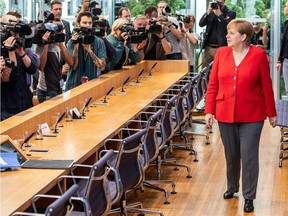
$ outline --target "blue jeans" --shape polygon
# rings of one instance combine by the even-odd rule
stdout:
[[[286,57],[283,62],[283,77],[285,85],[286,93],[287,96],[288,94],[288,60]]]
[[[59,93],[55,90],[53,90],[43,91],[37,88],[36,92],[39,103],[45,102],[44,101],[56,96],[60,94],[61,93]]]

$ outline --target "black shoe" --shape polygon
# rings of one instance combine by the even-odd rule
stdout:
[[[254,211],[253,200],[251,200],[245,199],[244,210],[246,212],[253,212]]]
[[[227,191],[223,194],[223,198],[226,199],[230,199],[234,197],[234,192]]]

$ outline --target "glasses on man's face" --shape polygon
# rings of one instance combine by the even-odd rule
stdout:
[[[252,23],[252,25],[259,25],[259,23]]]

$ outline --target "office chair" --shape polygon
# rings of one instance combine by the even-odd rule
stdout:
[[[288,155],[285,156],[284,154],[288,153],[288,101],[286,100],[279,100],[279,98],[276,102],[277,118],[277,126],[281,127],[280,128],[281,137],[280,138],[280,146],[279,163],[279,167],[282,167],[282,164],[284,159],[288,159]]]
[[[176,131],[180,128],[178,118],[173,119],[173,113],[175,113],[175,107],[174,107],[177,102],[179,98],[180,90],[177,95],[169,94],[166,93],[162,94],[163,98],[157,98],[152,105],[146,106],[146,111],[155,111],[159,109],[163,109],[163,114],[161,115],[160,122],[161,127],[157,128],[157,133],[159,137],[163,137],[163,140],[158,140],[159,146],[159,150],[163,152],[162,157],[160,153],[155,163],[157,167],[157,175],[160,180],[161,173],[161,165],[168,165],[176,167],[174,170],[178,170],[177,168],[178,166],[187,168],[187,178],[191,178],[190,172],[191,172],[190,168],[188,165],[177,163],[175,158],[167,158],[166,155],[169,151],[172,152],[172,147],[171,145],[175,130]],[[174,116],[178,115],[177,112]]]
[[[79,188],[78,185],[73,184],[65,193],[64,192],[61,196],[51,195],[39,194],[34,196],[32,199],[32,204],[34,212],[35,213],[21,212],[16,212],[11,216],[18,216],[23,215],[21,216],[27,215],[31,216],[36,215],[54,216],[65,215],[70,215],[70,214],[73,210],[74,206],[71,202],[71,198],[74,193],[76,193]],[[47,207],[44,214],[37,213],[36,201],[40,199],[40,198],[53,199],[57,199]]]
[[[143,137],[147,132],[146,128],[142,130],[138,131],[130,136],[126,137],[122,139],[107,139],[104,143],[104,147],[107,147],[107,144],[113,142],[118,143],[120,142],[119,148],[114,153],[114,160],[109,161],[109,165],[119,172],[119,181],[122,186],[123,192],[121,196],[118,201],[120,202],[120,207],[116,207],[111,209],[110,213],[114,213],[119,212],[124,215],[127,215],[128,212],[135,213],[164,215],[161,211],[154,210],[144,209],[141,203],[139,202],[128,204],[125,202],[127,201],[126,196],[129,191],[139,188],[143,184],[144,176],[144,171],[141,165],[140,157],[140,153],[142,146],[142,141]],[[100,156],[102,153],[100,151]],[[136,208],[138,206],[141,208]]]
[[[88,165],[77,164],[73,165],[71,175],[61,176],[58,181],[59,190],[62,192],[62,188],[61,185],[62,181],[70,179],[80,187],[77,193],[73,195],[72,200],[78,201],[82,204],[84,211],[80,212],[72,211],[73,215],[91,215],[95,216],[102,215],[106,215],[110,211],[112,204],[116,202],[119,198],[122,192],[122,188],[118,180],[119,178],[118,173],[113,168],[108,166],[107,163],[111,160],[114,155],[113,150],[110,150],[102,157],[92,166]],[[78,176],[74,174],[77,168],[82,169],[80,170],[86,169],[90,170],[89,176]],[[112,180],[108,179],[108,175],[112,174],[116,180]]]
[[[131,129],[135,130],[135,128],[142,128],[139,130],[146,128],[147,132],[143,138],[143,151],[141,151],[141,155],[144,160],[140,160],[144,170],[144,178],[143,185],[150,188],[160,191],[164,192],[166,200],[165,200],[164,204],[170,204],[169,200],[169,196],[167,190],[155,185],[155,183],[168,183],[172,185],[172,190],[171,194],[176,194],[175,188],[175,184],[173,180],[155,180],[149,179],[148,181],[145,177],[145,172],[150,164],[158,158],[159,152],[159,147],[157,135],[156,130],[159,124],[159,119],[163,113],[163,109],[159,109],[156,113],[150,112],[140,112],[136,119],[130,120],[127,123],[125,128],[130,132]],[[164,140],[161,137],[160,140]]]

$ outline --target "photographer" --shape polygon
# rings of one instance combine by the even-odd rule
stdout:
[[[225,0],[217,0],[217,1],[209,3],[207,11],[202,17],[199,22],[199,26],[202,27],[206,26],[206,31],[204,35],[204,40],[201,49],[205,49],[204,53],[203,66],[204,67],[214,60],[215,53],[219,47],[227,45],[227,41],[226,37],[227,33],[227,24],[232,20],[236,18],[236,13],[233,11],[228,9],[225,5]]]
[[[168,4],[164,1],[160,1],[158,4],[158,9],[157,7],[158,12],[158,16],[164,16],[168,18],[168,22],[169,22],[168,26],[165,29],[164,35],[166,39],[171,45],[172,49],[171,53],[167,54],[166,53],[166,58],[172,60],[181,60],[182,58],[179,42],[180,41],[182,37],[180,29],[179,24],[176,18],[172,17],[169,16],[171,12],[171,10]]]
[[[71,55],[67,49],[64,44],[65,40],[65,36],[63,33],[63,28],[62,22],[58,19],[56,19],[50,23],[46,23],[46,31],[42,37],[42,43],[36,45],[36,52],[40,57],[39,78],[36,92],[37,92],[38,101],[41,103],[45,101],[62,93],[62,89],[64,82],[62,78],[62,67],[66,61],[68,65],[72,67],[73,65],[73,60]],[[54,36],[59,35],[59,38]],[[62,37],[61,39],[60,34]]]
[[[148,34],[148,38],[149,44],[148,42],[144,49],[145,55],[144,60],[166,60],[166,54],[170,54],[172,49],[170,43],[168,42],[164,36],[164,33],[168,27],[169,22],[167,18],[165,17],[159,17],[159,20],[151,19],[147,27]]]
[[[27,35],[31,34],[31,30],[29,26],[21,23],[20,22],[21,15],[14,12],[9,12],[1,18],[2,27],[2,34],[5,34],[5,40],[1,41],[1,55],[6,61],[4,65],[10,69],[3,67],[3,61],[2,59],[1,92],[1,121],[10,117],[33,106],[32,101],[33,94],[30,90],[31,80],[31,75],[37,72],[39,65],[39,58],[32,52],[30,48],[25,48],[25,41],[27,42],[23,34]]]
[[[81,84],[97,77],[101,75],[101,71],[105,70],[107,56],[106,52],[105,45],[102,39],[94,35],[92,32],[93,31],[92,26],[93,22],[92,17],[93,16],[89,11],[85,11],[78,14],[76,22],[75,32],[72,36],[67,45],[69,51],[73,58],[73,66],[69,68],[68,74],[66,82],[64,89],[66,91],[71,89]]]
[[[192,15],[187,15],[185,16],[179,16],[180,20],[179,19],[179,24],[181,28],[182,35],[182,39],[180,41],[180,47],[182,54],[183,59],[191,61],[190,62],[190,72],[193,72],[194,70],[194,53],[195,47],[198,43],[198,40],[199,36],[195,33],[192,32],[193,30],[194,25],[195,21],[195,17]]]
[[[122,66],[128,63],[132,63],[134,64],[141,61],[141,54],[137,47],[137,44],[131,43],[129,41],[129,37],[130,39],[131,35],[129,35],[130,29],[134,29],[133,28],[132,26],[127,27],[127,20],[122,18],[118,18],[120,19],[115,20],[112,26],[112,30],[110,35],[106,36],[108,40],[116,50],[116,53],[107,64],[107,70],[116,70],[122,68]]]

